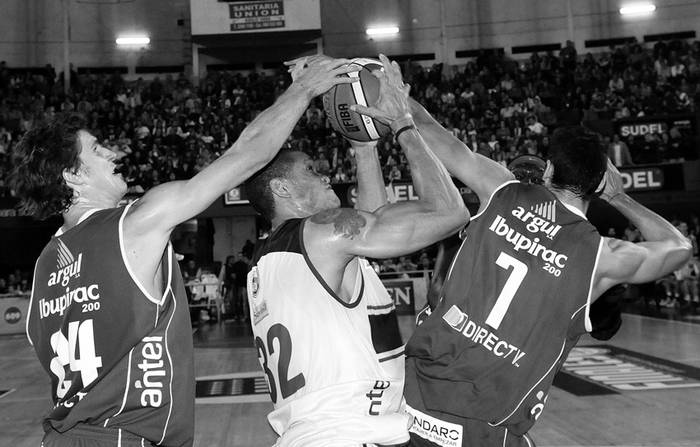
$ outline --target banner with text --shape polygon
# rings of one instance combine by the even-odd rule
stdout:
[[[393,279],[383,277],[382,282],[387,291],[392,298],[395,306],[397,315],[415,315],[417,311],[424,307],[427,301],[428,279],[425,277],[407,278]]]
[[[269,1],[251,0],[190,0],[191,22],[191,31],[193,36],[219,34],[228,34],[254,32],[316,30],[321,29],[320,10],[320,0],[273,0]]]
[[[680,190],[684,189],[684,178],[683,165],[680,163],[672,163],[668,164],[631,166],[618,168],[622,177],[624,190],[628,192],[639,192],[659,190]]]
[[[652,116],[622,119],[614,122],[615,129],[616,133],[622,137],[628,137],[643,136],[647,134],[657,134],[666,133],[675,128],[681,135],[696,135],[697,116],[693,115],[662,115],[660,116]]]
[[[418,200],[419,198],[415,191],[412,183],[404,181],[390,183],[386,185],[387,199],[389,203]],[[354,207],[357,202],[357,197],[358,193],[356,184],[345,183],[343,184],[332,184],[334,190],[341,200],[342,206]],[[471,203],[478,203],[478,199],[474,193],[468,188],[455,179],[453,179],[467,205]]]

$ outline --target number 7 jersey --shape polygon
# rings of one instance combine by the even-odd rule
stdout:
[[[588,314],[592,281],[603,239],[580,211],[561,202],[545,187],[514,182],[506,182],[493,194],[485,209],[474,217],[465,231],[464,240],[449,270],[440,302],[429,318],[418,327],[407,345],[407,382],[406,397],[408,405],[419,410],[484,421],[496,425],[505,425],[517,435],[527,432],[541,412],[553,378],[580,335],[592,329]]]

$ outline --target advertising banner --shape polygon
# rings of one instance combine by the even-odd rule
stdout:
[[[261,1],[229,2],[229,10],[231,21],[230,31],[254,30],[277,28],[284,28],[285,24],[284,7],[284,2],[281,0],[274,1]]]
[[[417,311],[423,308],[427,301],[428,280],[427,277],[404,278],[398,278],[394,279],[383,277],[382,282],[389,294],[393,299],[397,315],[415,315]]]
[[[0,334],[20,334],[25,332],[26,320],[29,302],[29,297],[8,296],[4,297],[0,297]]]
[[[647,134],[658,134],[665,133],[674,128],[678,130],[683,135],[697,135],[696,129],[697,119],[694,115],[663,115],[659,116],[654,116],[630,118],[614,121],[615,132],[622,137],[639,136],[643,136]]]
[[[263,32],[314,30],[321,30],[320,7],[320,0],[273,0],[269,1],[251,0],[190,0],[191,22],[191,32],[193,36]]]

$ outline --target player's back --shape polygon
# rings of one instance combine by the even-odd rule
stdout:
[[[297,440],[304,445],[314,445],[304,436],[316,436],[328,429],[341,439],[352,439],[356,437],[379,436],[380,440],[367,440],[363,442],[395,441],[397,431],[407,437],[404,419],[398,426],[377,416],[395,413],[401,406],[403,377],[392,377],[390,371],[381,366],[372,343],[366,304],[369,295],[380,293],[375,282],[366,280],[367,269],[358,264],[352,296],[347,303],[336,295],[319,274],[309,259],[304,247],[302,219],[293,219],[282,224],[256,251],[248,281],[249,300],[254,335],[260,361],[267,377],[275,410],[267,418],[282,438],[280,445],[293,445]],[[318,438],[323,446],[332,439]]]
[[[459,417],[506,425],[516,434],[526,433],[542,411],[553,376],[580,335],[590,329],[588,310],[590,287],[602,238],[579,210],[565,205],[544,187],[508,182],[496,190],[485,210],[473,218],[465,232],[464,240],[448,273],[441,300],[431,316],[418,327],[406,348],[407,359],[406,398],[409,405],[422,411],[433,410]]]

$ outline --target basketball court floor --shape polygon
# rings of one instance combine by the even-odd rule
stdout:
[[[679,447],[700,446],[700,318],[693,314],[682,313],[677,309],[640,308],[624,314],[621,331],[607,343],[584,337],[569,357],[563,370],[557,377],[543,412],[531,434],[539,446],[656,446]],[[221,323],[203,323],[194,328],[197,393],[195,447],[270,447],[276,439],[265,418],[271,406],[262,374],[259,369],[248,326],[241,322],[225,321]],[[41,418],[50,406],[48,380],[26,339],[22,335],[0,336],[0,447],[39,447],[42,435]],[[410,324],[409,317],[403,317],[403,326]]]

